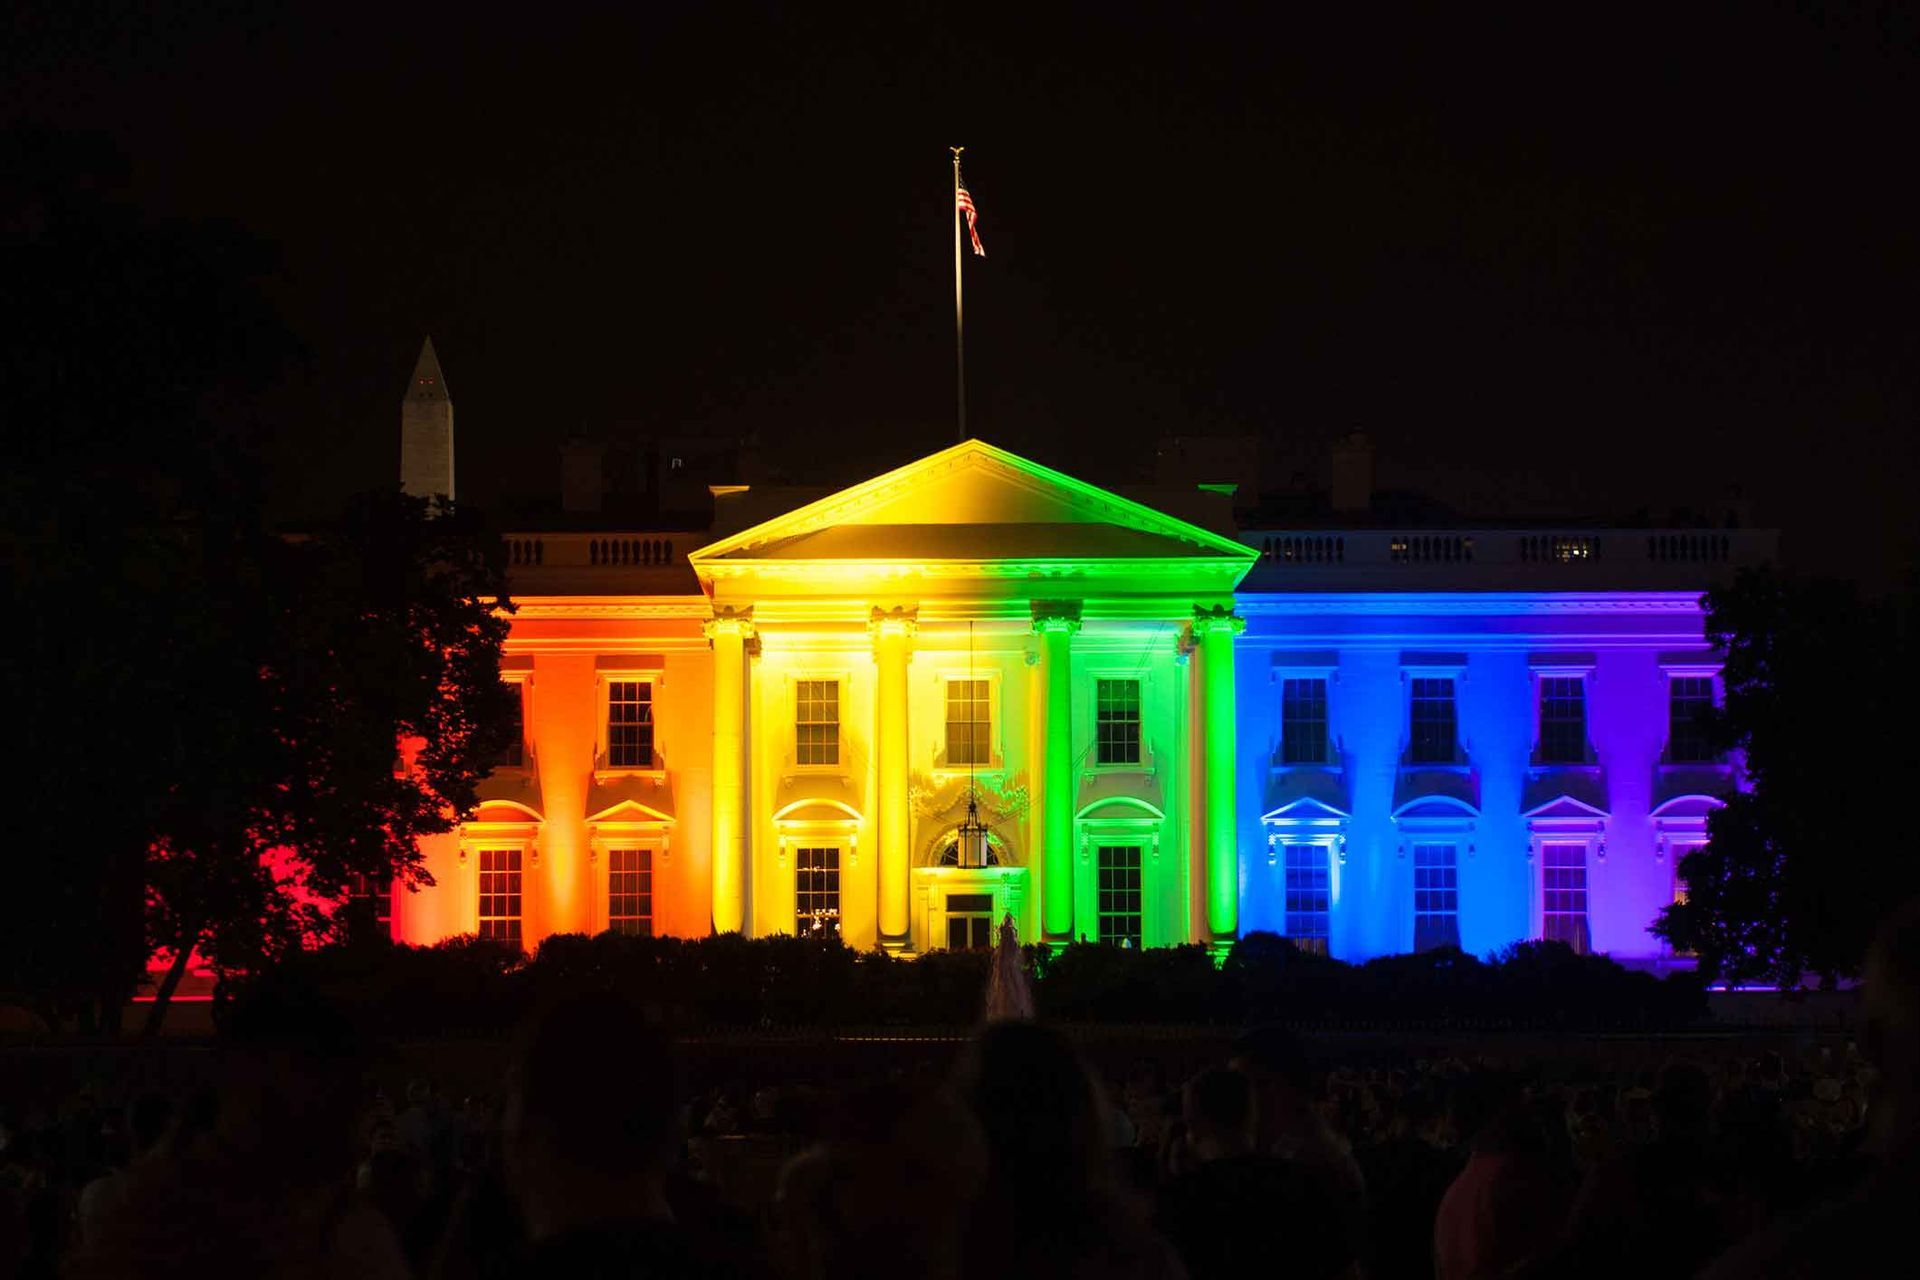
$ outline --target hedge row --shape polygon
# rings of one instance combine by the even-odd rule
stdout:
[[[588,987],[615,987],[657,1003],[680,1029],[964,1028],[979,1020],[990,954],[937,951],[911,960],[849,949],[836,939],[713,937],[689,940],[603,934],[550,936],[533,956],[467,937],[429,947],[343,946],[312,953],[224,993],[223,1003],[321,999],[371,1034],[396,1037],[498,1034],[545,999]],[[1279,936],[1257,932],[1239,940],[1218,967],[1199,945],[1140,950],[1076,943],[1059,952],[1029,946],[1025,955],[1041,1017],[1075,1023],[1240,1025],[1254,1021],[1353,1027],[1643,1030],[1681,1027],[1705,1014],[1704,994],[1690,977],[1655,978],[1553,943],[1521,943],[1483,961],[1453,948],[1351,964],[1301,951]]]

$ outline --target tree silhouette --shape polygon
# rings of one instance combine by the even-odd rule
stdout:
[[[1920,890],[1920,861],[1913,858],[1911,831],[1899,806],[1915,722],[1913,602],[1865,602],[1849,584],[1795,580],[1770,569],[1745,572],[1732,586],[1709,595],[1709,633],[1725,652],[1724,705],[1710,720],[1721,745],[1741,751],[1752,790],[1733,795],[1709,820],[1709,843],[1680,862],[1687,900],[1664,910],[1653,930],[1677,947],[1697,953],[1702,974],[1731,982],[1765,981],[1787,988],[1814,974],[1827,984],[1857,972],[1875,923],[1885,911]]]
[[[508,625],[499,545],[469,516],[391,491],[357,498],[338,526],[295,539],[267,537],[256,544],[259,571],[240,586],[226,576],[212,603],[231,610],[207,635],[209,665],[221,670],[220,711],[201,725],[207,756],[192,784],[178,789],[154,826],[147,876],[148,942],[172,957],[149,1018],[156,1027],[194,951],[222,974],[253,969],[342,930],[339,906],[357,880],[405,887],[430,882],[417,850],[418,837],[447,830],[477,803],[476,789],[513,732],[509,692],[499,679],[499,656]]]
[[[506,623],[489,600],[504,597],[497,543],[468,512],[429,517],[424,505],[389,491],[357,501],[334,526],[290,538],[267,523],[261,477],[259,395],[298,353],[262,289],[273,255],[229,226],[152,220],[117,198],[122,169],[109,147],[43,130],[0,133],[0,273],[10,290],[0,314],[0,419],[8,424],[9,466],[0,469],[0,595],[11,642],[0,684],[24,766],[11,796],[11,882],[0,903],[0,999],[32,1008],[47,1022],[111,1023],[143,978],[152,946],[201,954],[224,971],[255,964],[332,927],[332,904],[356,877],[420,879],[413,838],[453,823],[510,728],[497,663]],[[411,742],[411,768],[395,774],[396,742]]]

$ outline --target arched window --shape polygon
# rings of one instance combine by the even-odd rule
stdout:
[[[959,846],[957,840],[950,840],[944,846],[940,855],[938,866],[959,866]],[[997,848],[990,839],[986,846],[986,866],[1001,866]]]

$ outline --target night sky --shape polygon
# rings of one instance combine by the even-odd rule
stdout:
[[[950,144],[963,143],[988,258],[967,262],[970,419],[976,435],[1100,481],[1146,479],[1160,435],[1257,432],[1316,479],[1328,441],[1357,427],[1374,437],[1383,483],[1429,490],[1468,513],[1544,509],[1596,516],[1714,505],[1737,487],[1805,565],[1888,584],[1912,554],[1920,389],[1919,17],[1894,4],[1828,13],[1771,6],[1529,6],[1494,20],[1444,5],[1416,19],[1381,10],[1308,23],[1277,4],[1133,17],[1117,6],[872,7],[885,17],[823,22],[814,7],[474,5],[97,4],[28,0],[1,21],[8,117],[107,135],[128,159],[127,198],[158,215],[230,218],[276,247],[283,267],[267,284],[307,354],[272,394],[287,510],[312,512],[395,473],[399,398],[422,334],[433,332],[457,406],[462,496],[486,503],[557,487],[557,444],[573,431],[758,436],[767,459],[797,482],[854,479],[953,438]]]

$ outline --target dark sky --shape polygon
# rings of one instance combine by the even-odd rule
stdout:
[[[1261,432],[1305,464],[1350,428],[1372,433],[1386,480],[1425,487],[1467,509],[1552,505],[1589,514],[1712,503],[1737,486],[1805,563],[1887,582],[1912,549],[1920,401],[1920,203],[1914,196],[1920,29],[1914,7],[1529,6],[1494,18],[1454,5],[1303,20],[1282,4],[1140,14],[1117,5],[871,6],[874,16],[826,21],[813,6],[106,4],[27,0],[4,23],[9,113],[110,136],[131,161],[130,196],[157,214],[232,218],[280,250],[273,294],[309,356],[274,397],[294,502],[312,506],[394,474],[398,401],[421,334],[434,333],[456,401],[464,496],[555,487],[560,439],[623,422],[666,433],[758,436],[797,479],[852,477],[948,442],[953,432],[949,143],[964,143],[989,258],[968,263],[970,412],[976,435],[1099,480],[1140,478],[1162,433]]]

